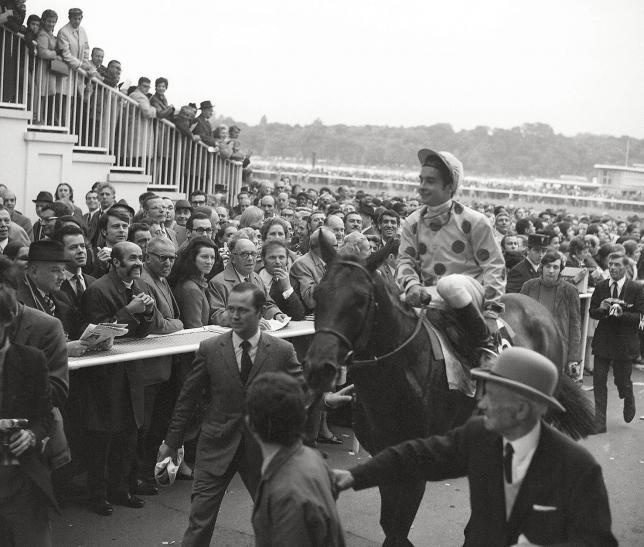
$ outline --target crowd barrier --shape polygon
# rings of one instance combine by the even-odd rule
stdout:
[[[39,58],[29,51],[22,37],[0,26],[0,106],[27,110],[33,115],[28,130],[54,132],[77,135],[76,150],[82,152],[104,153],[114,157],[113,171],[146,174],[151,177],[151,185],[157,190],[177,191],[187,195],[197,188],[214,195],[216,183],[227,186],[227,201],[233,204],[241,187],[242,171],[241,162],[226,160],[200,142],[194,142],[191,135],[182,134],[172,122],[154,117],[142,110],[136,102],[118,89],[105,84],[97,78],[89,78],[84,69],[70,70],[68,76],[56,75],[51,69],[51,61]]]

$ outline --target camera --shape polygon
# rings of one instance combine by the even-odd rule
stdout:
[[[11,437],[15,432],[29,428],[29,419],[0,419],[0,466],[12,466],[19,465],[19,461],[10,450]]]

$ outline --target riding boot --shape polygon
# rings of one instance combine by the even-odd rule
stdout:
[[[498,351],[494,344],[494,340],[481,313],[472,302],[465,306],[454,310],[457,318],[462,324],[470,339],[470,343],[472,358],[474,366],[481,366],[485,368],[490,359],[497,355]]]

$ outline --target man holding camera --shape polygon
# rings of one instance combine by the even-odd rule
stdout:
[[[53,419],[46,360],[41,350],[11,343],[6,329],[13,323],[17,308],[16,289],[18,284],[11,262],[4,257],[0,257],[0,545],[11,545],[48,546],[52,545],[48,510],[50,505],[57,509],[57,505],[53,495],[49,470],[40,458],[44,438],[49,437]]]
[[[624,399],[623,415],[625,422],[629,423],[633,420],[636,410],[631,377],[632,363],[639,355],[639,342],[638,331],[644,311],[644,293],[641,285],[635,281],[626,279],[625,274],[629,259],[621,252],[615,252],[608,255],[609,279],[603,281],[595,287],[590,303],[589,314],[591,318],[598,320],[592,343],[594,359],[593,381],[595,404],[595,420],[597,433],[606,433],[607,385],[608,370],[612,365],[614,380],[620,399]]]

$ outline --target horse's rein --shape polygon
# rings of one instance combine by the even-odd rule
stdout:
[[[409,344],[417,335],[420,331],[422,326],[424,315],[420,314],[415,328],[411,335],[400,345],[393,350],[384,355],[375,357],[369,360],[362,360],[352,361],[352,357],[354,352],[354,344],[350,341],[346,335],[331,327],[324,327],[316,328],[316,333],[325,333],[333,335],[339,339],[343,344],[347,346],[348,350],[342,362],[345,364],[351,361],[353,365],[365,365],[379,362],[388,358],[396,354]],[[361,330],[357,338],[359,340],[363,333],[366,324],[372,309],[378,306],[374,306],[376,285],[371,276],[371,273],[363,265],[356,262],[343,260],[338,260],[333,262],[336,264],[357,268],[365,274],[373,289],[373,294],[370,294],[368,307],[365,321]]]

